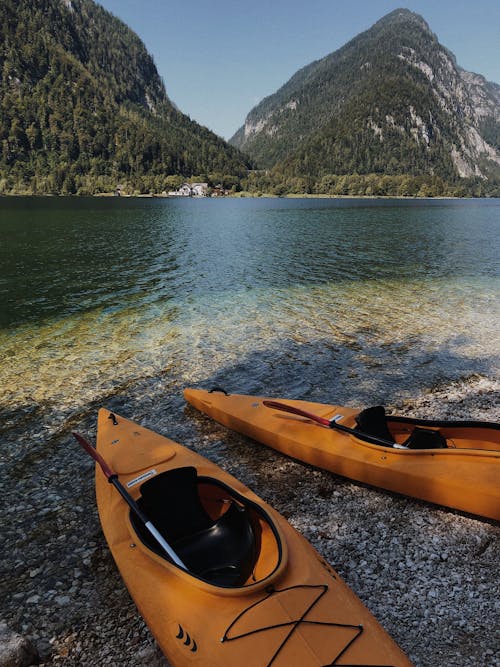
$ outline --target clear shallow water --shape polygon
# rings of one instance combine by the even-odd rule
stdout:
[[[234,392],[262,393],[354,404],[385,402],[406,394],[413,395],[435,383],[479,372],[493,377],[498,371],[500,295],[500,201],[279,200],[53,199],[0,199],[0,412],[13,427],[22,415],[36,416],[36,428],[52,430],[61,417],[91,409],[102,402],[137,403],[146,395],[171,406],[180,406],[182,387],[195,383],[222,384]]]

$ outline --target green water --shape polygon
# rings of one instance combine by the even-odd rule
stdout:
[[[0,410],[9,423],[34,410],[39,423],[112,400],[140,403],[141,395],[178,396],[188,384],[223,384],[234,391],[358,404],[383,401],[477,372],[492,376],[498,372],[500,289],[500,200],[456,201],[229,199],[178,200],[142,199],[0,198]]]

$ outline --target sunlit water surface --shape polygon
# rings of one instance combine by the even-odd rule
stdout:
[[[0,199],[0,354],[0,410],[8,427],[17,427],[31,417],[35,436],[54,430],[64,417],[115,401],[140,403],[141,393],[179,407],[183,386],[221,384],[234,392],[266,394],[361,405],[416,394],[434,384],[476,373],[494,376],[498,371],[500,291],[499,201],[432,201],[233,199],[220,200],[116,199],[18,199]]]

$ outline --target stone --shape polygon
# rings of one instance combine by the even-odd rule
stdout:
[[[0,622],[0,667],[26,667],[39,664],[40,659],[37,650],[30,640],[18,634],[10,629],[5,622]]]

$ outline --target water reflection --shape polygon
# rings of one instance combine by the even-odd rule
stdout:
[[[1,258],[3,269],[0,284],[0,351],[0,410],[37,404],[65,412],[121,392],[132,383],[168,376],[178,393],[184,384],[228,374],[234,389],[250,391],[266,386],[267,393],[315,397],[336,387],[345,403],[382,392],[407,391],[475,371],[494,373],[498,362],[499,268],[497,206],[496,202],[413,202],[305,200],[169,200],[22,199],[0,201]]]

